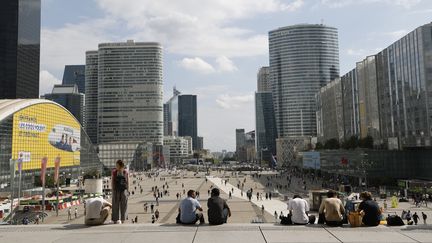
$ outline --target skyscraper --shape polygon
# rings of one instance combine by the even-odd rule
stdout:
[[[178,98],[178,136],[188,136],[192,137],[193,149],[196,150],[198,146],[197,125],[197,95],[179,95]]]
[[[246,160],[247,155],[246,152],[246,138],[245,129],[236,129],[236,152],[237,160],[240,162],[245,162]]]
[[[135,42],[131,40],[121,43],[107,43],[99,44],[98,59],[98,113],[97,120],[98,126],[97,139],[99,144],[103,143],[112,142],[137,140],[139,141],[162,145],[163,141],[163,91],[162,68],[162,48],[159,43],[143,42]]]
[[[270,155],[276,155],[276,144],[277,132],[276,127],[275,116],[273,106],[273,98],[271,92],[256,92],[255,95],[255,101],[256,135],[256,151],[260,161],[264,160],[270,163]]]
[[[338,77],[339,71],[338,34],[336,28],[320,25],[301,24],[280,28],[269,32],[269,42],[270,80],[272,88],[277,130],[279,138],[291,136],[316,136],[315,95],[321,87],[331,80]]]
[[[271,92],[271,85],[269,77],[269,67],[261,67],[258,72],[257,77],[257,91],[260,92]]]
[[[66,65],[64,71],[63,77],[62,84],[75,84],[79,87],[78,88],[79,93],[84,93],[85,95],[85,65]]]
[[[35,98],[39,98],[39,83],[40,33],[41,11],[41,0],[8,0],[6,1],[1,1],[0,14],[0,99]]]
[[[44,99],[51,100],[61,105],[66,108],[69,112],[73,114],[78,121],[83,125],[84,113],[84,94],[80,93],[76,84],[66,84],[62,85],[55,85],[51,93],[49,94],[44,94]]]
[[[86,54],[85,77],[85,117],[84,126],[87,133],[93,144],[97,144],[98,142],[97,138],[98,130],[97,120],[98,112],[98,51],[87,51]]]

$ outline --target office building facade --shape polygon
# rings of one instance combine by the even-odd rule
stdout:
[[[152,43],[128,41],[121,43],[107,43],[99,44],[98,57],[98,110],[97,114],[98,134],[97,139],[99,144],[113,142],[137,140],[162,145],[163,141],[163,91],[162,68],[162,48],[159,43]]]
[[[98,116],[98,51],[87,51],[86,54],[85,77],[85,115],[84,126],[87,133],[93,144],[97,144],[98,142],[97,138],[98,130],[97,118]]]
[[[81,126],[83,124],[84,116],[84,94],[80,93],[76,84],[70,85],[55,85],[51,93],[49,94],[44,94],[43,98],[53,101],[61,105],[74,115],[76,119],[80,122]]]
[[[257,77],[257,91],[260,92],[270,92],[272,91],[269,76],[270,75],[269,71],[269,67],[261,67],[258,72]]]
[[[255,108],[256,130],[256,151],[259,161],[270,161],[271,157],[270,156],[276,154],[276,142],[277,134],[275,116],[273,106],[273,98],[271,92],[256,92],[255,95]]]
[[[62,82],[62,84],[66,85],[70,85],[77,84],[79,93],[81,93],[85,94],[85,65],[66,65],[64,71]]]
[[[0,99],[35,98],[39,98],[40,35],[41,15],[41,0],[9,0],[1,2],[0,17]]]
[[[432,73],[431,69],[432,63],[432,22],[417,28],[377,54],[368,57],[357,63],[356,68],[341,77],[343,120],[345,141],[354,135],[359,138],[372,137],[375,146],[391,149],[400,149],[424,147],[431,148],[432,136],[432,90]],[[327,123],[333,123],[332,118]]]
[[[198,133],[197,120],[197,95],[179,95],[178,98],[178,135],[183,137],[188,136],[192,138],[193,150],[197,150],[198,144],[198,138],[197,131]]]
[[[279,138],[291,136],[316,136],[315,94],[331,80],[338,77],[339,69],[338,33],[336,28],[320,25],[313,25],[303,24],[280,28],[269,32],[269,54],[270,68],[269,72],[272,89],[275,114],[277,130]]]

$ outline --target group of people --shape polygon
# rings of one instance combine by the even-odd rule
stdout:
[[[113,223],[124,223],[127,217],[127,205],[129,193],[129,178],[128,173],[122,160],[117,160],[116,164],[116,168],[112,172],[111,182],[112,194],[112,204],[102,198],[92,198],[87,200],[85,205],[86,209],[85,218],[85,225],[99,225],[104,223],[108,218],[110,209],[112,209],[112,215],[111,219]]]
[[[203,225],[205,221],[203,213],[203,209],[199,202],[196,198],[196,192],[193,190],[189,190],[187,193],[187,197],[181,201],[178,211],[179,211],[178,215],[176,219],[176,223],[181,224],[195,224],[199,221]],[[231,211],[225,200],[220,197],[220,190],[217,188],[213,188],[211,191],[211,196],[207,202],[208,211],[207,213],[208,217],[208,221],[210,225],[218,225],[223,224],[227,222],[228,217],[231,217]]]

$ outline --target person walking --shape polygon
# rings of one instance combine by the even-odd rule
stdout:
[[[116,168],[112,172],[112,190],[113,194],[112,199],[112,221],[117,224],[120,218],[122,224],[127,217],[127,205],[129,193],[128,194],[129,188],[129,178],[127,170],[125,168],[125,163],[121,160],[117,160],[116,164]]]
[[[418,214],[416,213],[418,212],[415,212],[412,217],[413,220],[415,225],[417,225],[419,218]]]
[[[75,219],[78,217],[78,209],[75,207],[74,213]]]
[[[424,212],[422,212],[422,216],[424,224],[426,225],[427,223],[426,224],[427,216]]]
[[[68,209],[68,220],[72,220],[72,214],[70,206]]]

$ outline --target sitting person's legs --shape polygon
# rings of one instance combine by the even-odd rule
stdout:
[[[106,206],[108,207],[103,208],[100,214],[100,216],[99,218],[95,218],[85,219],[85,224],[91,226],[97,225],[101,225],[105,222],[109,215],[109,213],[110,207]]]
[[[314,215],[310,215],[308,216],[309,220],[309,224],[315,224],[316,218],[316,216]]]
[[[201,225],[202,224],[204,223],[204,216],[202,212],[197,212],[196,215],[196,222],[195,220],[194,225],[199,219]]]
[[[227,223],[228,214],[228,210],[229,209],[225,208],[223,210],[224,219],[224,223]]]
[[[326,224],[329,226],[333,227],[337,227],[342,226],[342,221],[326,221]]]

